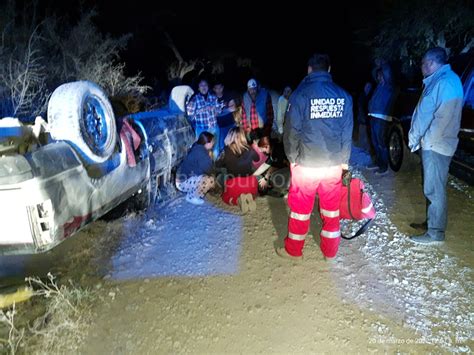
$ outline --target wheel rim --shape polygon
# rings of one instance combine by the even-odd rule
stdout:
[[[402,144],[399,136],[396,132],[390,136],[389,148],[389,152],[390,158],[393,164],[397,165],[401,158],[402,150]]]
[[[88,96],[85,100],[83,106],[82,121],[81,123],[83,127],[82,132],[84,140],[93,153],[103,157],[107,149],[108,138],[108,125],[105,113],[103,109],[103,106],[98,98],[94,96]]]

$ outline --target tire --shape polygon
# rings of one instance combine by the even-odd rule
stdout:
[[[392,126],[389,132],[388,139],[388,157],[390,168],[395,172],[399,171],[402,165],[404,156],[404,145],[403,136],[398,126]]]
[[[107,160],[114,151],[117,139],[117,135],[114,112],[105,92],[95,83],[88,81],[78,81],[60,85],[52,94],[48,104],[48,121],[52,139],[67,141],[74,145],[80,155],[89,163],[101,163]]]
[[[170,113],[186,113],[186,105],[189,100],[194,93],[194,90],[190,86],[184,85],[180,85],[174,87],[171,92],[168,105]]]

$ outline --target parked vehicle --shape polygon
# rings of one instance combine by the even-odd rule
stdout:
[[[464,93],[464,100],[458,148],[452,160],[450,171],[453,175],[457,176],[470,184],[474,184],[474,50],[458,56],[450,62],[452,68],[460,77],[463,85]],[[408,137],[408,133],[410,128],[412,115],[421,94],[421,88],[409,88],[401,91],[397,101],[397,108],[396,119],[391,126],[388,133],[389,163],[392,170],[397,171],[401,168],[404,158],[404,151],[407,151]]]
[[[172,92],[169,107],[161,110],[137,113],[116,119],[109,100],[100,86],[88,81],[79,81],[62,85],[53,92],[48,104],[48,123],[37,119],[38,124],[32,127],[21,124],[17,119],[5,118],[0,120],[0,214],[0,255],[37,253],[49,250],[84,227],[120,205],[125,201],[133,200],[137,207],[144,208],[157,201],[171,188],[174,168],[183,160],[194,140],[194,133],[184,114],[184,102],[192,93],[192,89],[186,86],[175,87]]]

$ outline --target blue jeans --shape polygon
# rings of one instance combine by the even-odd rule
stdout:
[[[223,150],[225,146],[224,141],[228,133],[232,127],[235,127],[235,125],[228,125],[230,126],[220,127],[219,130],[219,135],[220,135],[218,143],[219,143],[219,151],[221,151]]]
[[[428,229],[427,234],[432,238],[436,240],[443,240],[445,236],[445,232],[447,224],[447,201],[446,190],[449,168],[452,157],[443,155],[430,150],[422,150],[421,154],[422,158],[423,174],[423,191],[427,201],[427,217]]]
[[[370,119],[371,131],[371,135],[372,143],[374,147],[376,158],[376,165],[378,165],[380,169],[385,170],[388,168],[388,155],[387,138],[386,140],[388,122],[384,120],[379,118],[371,117]]]

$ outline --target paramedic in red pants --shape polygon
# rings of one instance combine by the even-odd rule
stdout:
[[[352,98],[347,92],[332,81],[329,56],[325,54],[315,54],[308,60],[308,74],[302,81],[290,98],[289,105],[285,118],[283,139],[285,152],[291,164],[291,180],[288,198],[288,203],[290,210],[287,235],[284,241],[284,248],[276,248],[278,256],[295,260],[302,259],[304,243],[310,227],[310,219],[317,193],[319,198],[319,210],[322,221],[322,229],[320,233],[320,248],[326,260],[336,257],[340,240],[339,206],[341,197],[341,178],[342,170],[347,168],[350,155],[353,123]]]

